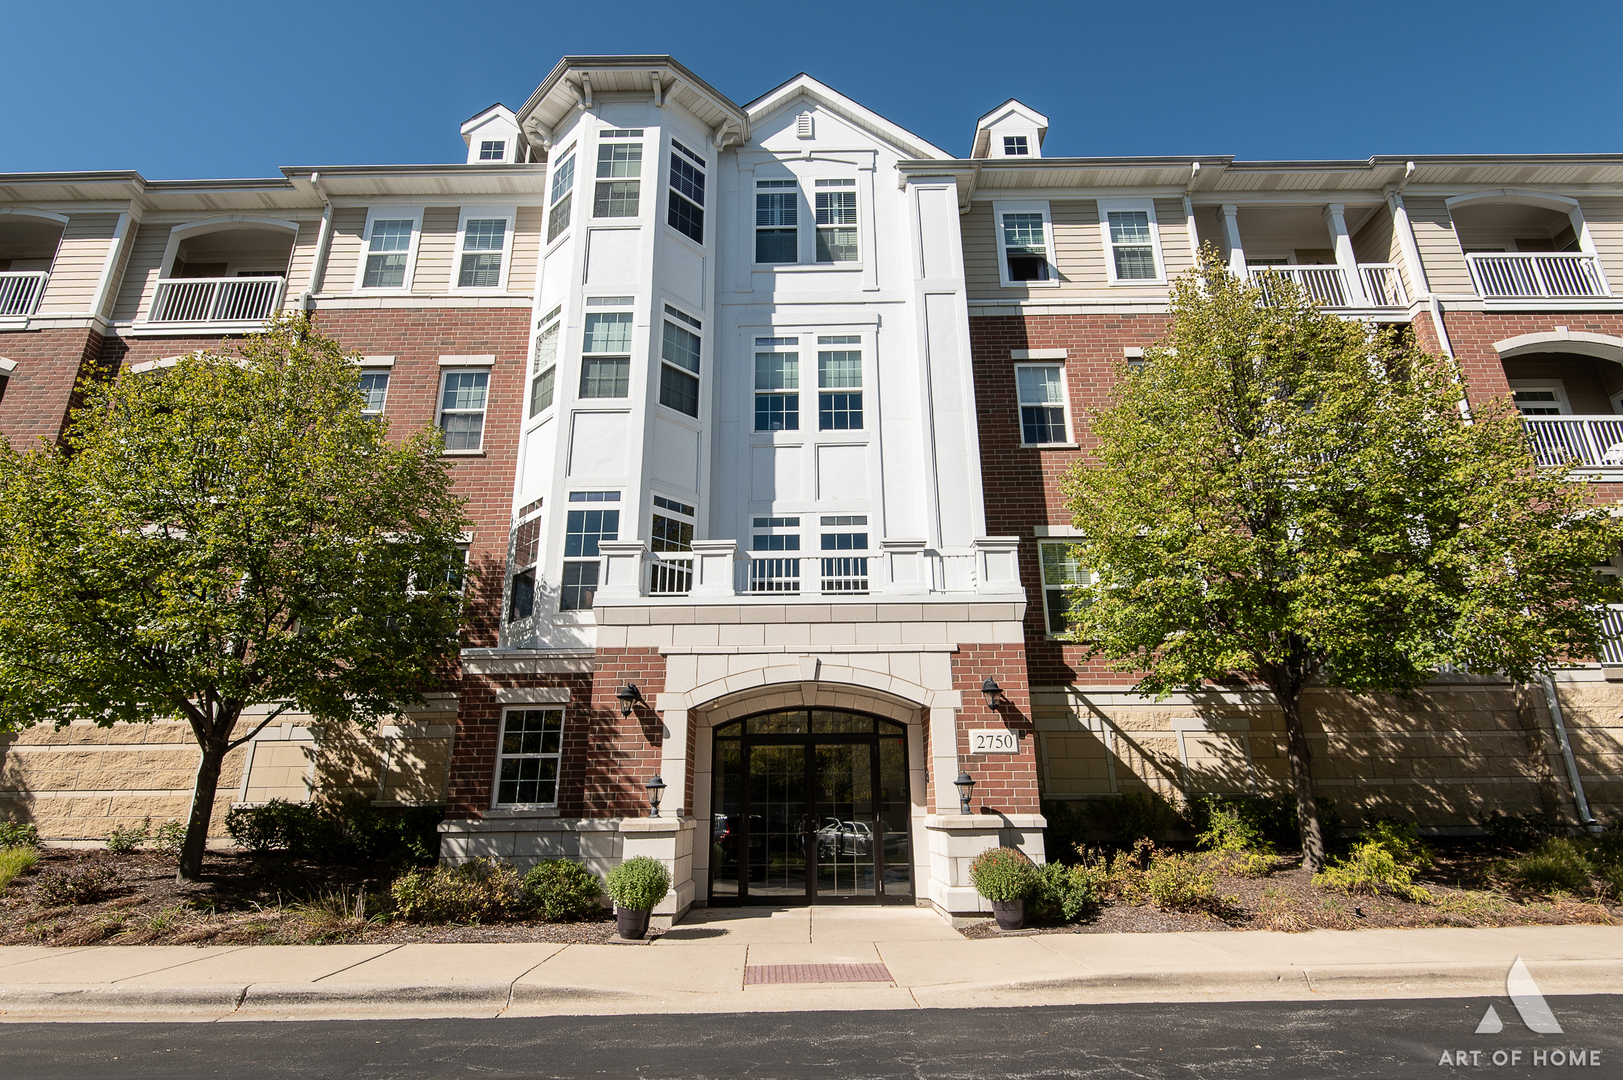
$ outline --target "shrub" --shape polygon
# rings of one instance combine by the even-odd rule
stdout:
[[[133,853],[148,838],[150,830],[150,816],[138,827],[116,827],[109,832],[105,839],[106,850],[112,855],[125,855]]]
[[[4,890],[15,878],[38,862],[40,856],[38,850],[31,846],[13,846],[0,849],[0,890]]]
[[[439,807],[415,807],[398,810],[381,810],[365,803],[301,804],[272,800],[262,805],[233,807],[226,816],[226,831],[239,846],[258,854],[282,850],[293,856],[331,863],[356,858],[382,858],[429,863],[437,859],[439,843],[437,826],[444,813]]]
[[[184,844],[187,830],[186,824],[178,821],[169,821],[157,827],[153,833],[152,848],[155,853],[168,857],[178,857]]]
[[[1272,855],[1273,844],[1265,838],[1261,827],[1253,815],[1246,814],[1241,804],[1231,800],[1211,798],[1205,801],[1207,806],[1206,825],[1197,838],[1198,845],[1209,850],[1228,852],[1256,852]]]
[[[0,848],[8,848],[25,846],[34,847],[39,846],[39,838],[36,826],[31,823],[0,821]]]
[[[1508,847],[1523,851],[1530,850],[1558,832],[1559,826],[1548,811],[1537,811],[1522,815],[1507,815],[1495,809],[1480,824],[1492,839]]]
[[[1029,902],[1034,918],[1057,918],[1067,922],[1075,921],[1089,908],[1100,902],[1108,879],[1108,869],[1101,859],[1096,858],[1071,865],[1050,862],[1036,869],[1035,880]]]
[[[1578,892],[1589,884],[1590,864],[1573,840],[1565,837],[1550,837],[1534,851],[1512,860],[1505,867],[1511,879],[1524,888],[1544,893],[1557,892]]]
[[[1143,892],[1158,909],[1183,911],[1207,910],[1217,912],[1227,906],[1217,892],[1215,875],[1202,867],[1191,856],[1157,852],[1143,874]]]
[[[619,907],[632,911],[650,911],[666,896],[670,888],[670,875],[662,863],[648,856],[637,856],[622,862],[610,871],[606,879],[607,891]]]
[[[412,922],[475,922],[499,920],[518,912],[525,904],[518,874],[512,866],[497,859],[479,859],[453,867],[415,868],[396,878],[390,887],[398,916]]]
[[[1277,847],[1296,849],[1301,841],[1295,795],[1286,792],[1272,795],[1250,794],[1212,795],[1195,798],[1188,806],[1187,812],[1192,828],[1199,836],[1211,828],[1212,819],[1219,809],[1239,819],[1245,827],[1258,833],[1262,840]],[[1336,802],[1323,796],[1316,799],[1323,837],[1328,847],[1338,844],[1343,825]]]
[[[1598,867],[1623,867],[1623,816],[1611,822],[1596,839],[1593,860]]]
[[[1431,864],[1431,852],[1419,839],[1417,830],[1413,825],[1382,818],[1374,822],[1346,856],[1328,866],[1314,877],[1313,882],[1318,886],[1377,895],[1386,893],[1402,897],[1417,903],[1431,903],[1432,895],[1414,880],[1416,874]]]
[[[1090,839],[1092,828],[1086,806],[1076,801],[1050,801],[1042,804],[1042,811],[1047,823],[1045,830],[1045,847],[1051,862],[1074,863],[1079,856],[1079,851]]]
[[[1118,845],[1127,847],[1142,839],[1158,842],[1162,842],[1178,820],[1177,813],[1167,801],[1154,792],[1134,792],[1115,795],[1104,799],[1090,801],[1087,805],[1088,818],[1097,827],[1111,836]]]
[[[104,897],[117,881],[117,875],[109,868],[88,861],[76,866],[46,871],[38,875],[35,884],[36,895],[48,906],[68,904],[76,905],[94,902]]]
[[[602,912],[601,900],[603,890],[598,878],[580,864],[567,860],[554,860],[537,864],[522,878],[522,889],[531,909],[548,922],[581,918]]]
[[[1038,871],[1030,859],[1017,849],[1006,847],[985,850],[970,863],[970,881],[980,895],[991,901],[1003,902],[1023,899],[1032,894],[1037,885]]]

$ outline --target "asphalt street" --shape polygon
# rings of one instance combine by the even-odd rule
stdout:
[[[1521,1024],[1508,998],[1292,1003],[1140,1004],[1014,1009],[321,1022],[6,1024],[0,1027],[0,1076],[10,1080],[186,1080],[221,1077],[243,1080],[352,1078],[414,1080],[421,1078],[748,1078],[758,1080],[889,1078],[971,1080],[1009,1077],[1270,1078],[1619,1076],[1623,1071],[1623,996],[1550,997],[1564,1034],[1536,1034]],[[1474,1034],[1490,1001],[1505,1023],[1498,1034]]]

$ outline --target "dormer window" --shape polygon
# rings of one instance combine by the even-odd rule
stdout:
[[[1003,143],[1005,156],[1029,156],[1028,136],[1020,136],[1004,136]]]
[[[479,160],[484,161],[503,161],[505,154],[505,140],[482,140],[480,145]]]

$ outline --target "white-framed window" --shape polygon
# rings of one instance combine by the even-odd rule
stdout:
[[[1072,605],[1067,589],[1073,586],[1087,584],[1092,580],[1091,574],[1080,566],[1074,555],[1071,540],[1040,540],[1038,544],[1046,633],[1051,636],[1066,635],[1070,629],[1069,614]]]
[[[751,533],[750,592],[796,594],[800,593],[801,541],[800,532],[801,522],[798,516],[779,517],[753,517]]]
[[[1130,284],[1161,283],[1165,281],[1165,273],[1153,200],[1112,200],[1100,199],[1098,206],[1108,279],[1111,284]]]
[[[479,160],[484,161],[503,161],[505,157],[505,140],[482,140],[480,145]]]
[[[547,231],[547,240],[549,244],[567,229],[571,221],[572,198],[576,160],[574,148],[572,145],[562,153],[559,163],[553,167],[551,177]]]
[[[799,262],[798,229],[799,190],[797,181],[792,179],[758,180],[756,184],[756,215],[755,260],[756,264],[790,264]]]
[[[564,709],[560,707],[526,707],[504,708],[498,758],[498,778],[495,804],[501,806],[534,806],[553,807],[557,805]]]
[[[447,369],[442,374],[438,423],[444,437],[444,450],[448,453],[472,453],[481,451],[488,395],[489,369]]]
[[[692,417],[698,417],[700,379],[702,322],[667,303],[664,308],[661,354],[660,404]]]
[[[1015,367],[1022,446],[1071,445],[1069,405],[1062,363],[1040,364],[1020,364]]]
[[[694,534],[695,508],[677,499],[655,494],[652,498],[652,506],[649,551],[656,553],[691,553]],[[650,593],[656,595],[678,595],[690,592],[692,583],[692,560],[678,559],[656,559],[650,567]]]
[[[866,515],[835,515],[821,517],[820,549],[821,555],[820,589],[823,594],[861,594],[869,592],[868,557],[869,538]]]
[[[557,357],[561,332],[561,304],[538,320],[541,329],[535,340],[532,355],[529,401],[529,416],[533,418],[548,410],[553,404],[555,396]]]
[[[799,430],[799,358],[797,337],[761,337],[755,339],[754,370],[755,398],[754,404],[755,432]]]
[[[1028,136],[1003,136],[1003,142],[1004,156],[1029,156],[1029,145]]]
[[[859,259],[856,180],[844,178],[814,180],[816,239],[815,261],[821,263],[855,262]]]
[[[818,339],[819,430],[863,430],[863,381],[861,339],[858,335],[820,335]]]
[[[539,556],[541,539],[543,499],[537,499],[519,510],[512,536],[512,575],[509,588],[508,613],[507,622],[513,622],[528,619],[534,615]]]
[[[1053,258],[1054,246],[1049,204],[1045,202],[994,202],[994,217],[1000,254],[999,264],[1001,284],[1005,286],[1040,287],[1057,286],[1059,282]]]
[[[593,214],[594,218],[614,218],[637,217],[640,212],[640,173],[643,149],[643,129],[612,129],[599,132],[599,139]]]
[[[421,207],[372,207],[369,212],[362,240],[363,252],[358,264],[355,285],[355,290],[408,290],[411,285],[421,226]]]
[[[628,311],[588,312],[585,316],[580,381],[578,395],[581,399],[629,397],[631,340],[633,328],[633,313]]]
[[[387,368],[362,369],[359,378],[359,386],[363,399],[362,414],[370,416],[381,416],[385,411],[390,374]]]
[[[466,208],[462,209],[458,232],[458,253],[453,289],[458,290],[494,291],[505,288],[516,212],[513,208]]]
[[[570,507],[567,511],[563,571],[560,593],[560,610],[590,610],[593,606],[601,571],[600,542],[618,540],[620,491],[573,491],[569,493]]]
[[[1558,380],[1531,381],[1510,379],[1509,384],[1514,404],[1521,414],[1530,416],[1547,415],[1572,415],[1572,409],[1563,383]]]
[[[706,169],[704,158],[674,138],[671,142],[669,180],[669,198],[667,222],[673,228],[701,245],[704,241],[704,220]]]

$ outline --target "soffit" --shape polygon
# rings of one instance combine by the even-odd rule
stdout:
[[[652,94],[657,78],[667,101],[675,103],[713,131],[729,121],[743,129],[748,123],[744,111],[667,54],[636,56],[564,56],[516,115],[522,130],[533,120],[549,132],[557,128],[583,99],[585,92],[583,80],[589,83],[594,101],[599,94]]]

